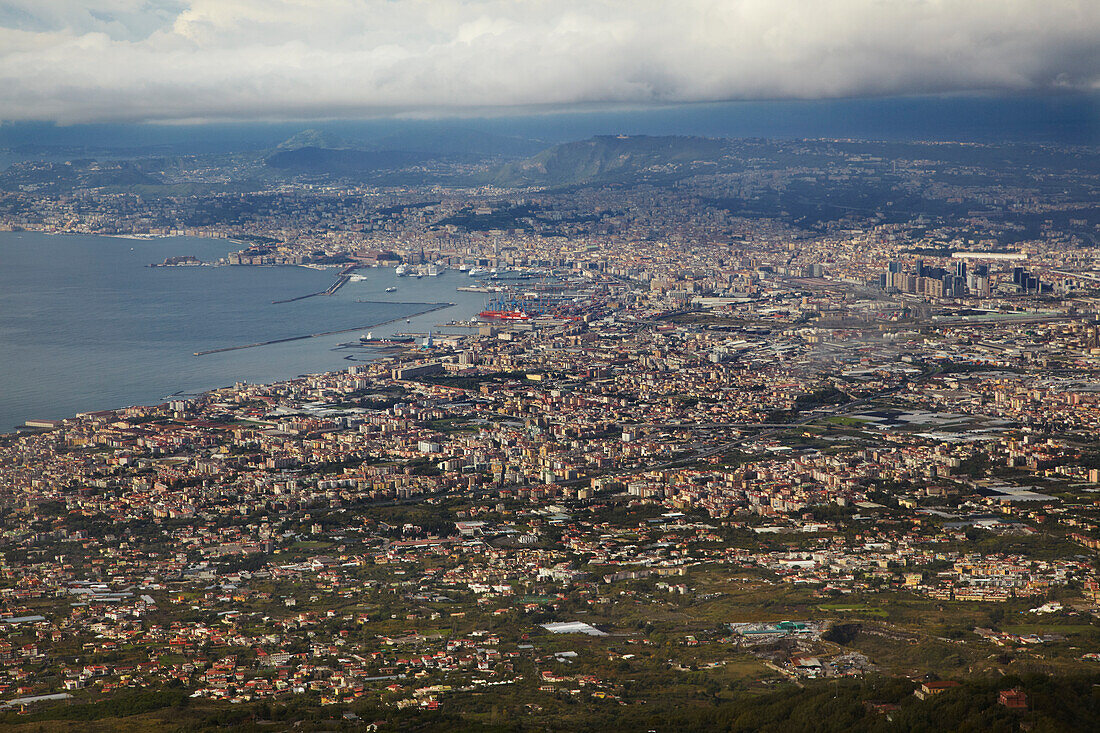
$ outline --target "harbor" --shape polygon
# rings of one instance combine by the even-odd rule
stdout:
[[[205,263],[216,263],[225,253],[226,239],[178,237],[141,240],[89,235],[58,236],[31,232],[0,232],[0,251],[5,257],[0,273],[8,298],[0,318],[8,327],[8,347],[0,356],[0,370],[8,374],[10,387],[0,395],[0,433],[33,418],[62,419],[83,411],[155,402],[174,391],[196,392],[239,381],[261,383],[344,367],[347,351],[333,350],[342,341],[353,340],[371,328],[379,339],[389,338],[394,330],[425,332],[441,322],[468,320],[485,306],[484,294],[455,292],[458,286],[474,284],[463,273],[451,269],[423,279],[397,277],[393,268],[361,268],[353,272],[367,280],[350,279],[331,295],[272,306],[272,300],[328,290],[345,266],[145,266],[188,254]],[[75,348],[89,358],[76,375],[63,356]],[[379,343],[355,354],[363,362],[381,357],[389,347]],[[195,353],[242,345],[252,346],[198,358]],[[423,315],[426,310],[443,301],[458,303],[455,307]],[[372,324],[356,334],[344,330],[358,325]]]

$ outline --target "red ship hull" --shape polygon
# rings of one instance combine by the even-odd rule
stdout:
[[[506,311],[494,310],[487,310],[479,313],[479,317],[483,318],[503,320],[527,320],[531,317],[526,313],[519,310],[510,310]]]

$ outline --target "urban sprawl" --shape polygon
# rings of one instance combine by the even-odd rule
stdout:
[[[917,720],[942,696],[988,694],[995,715],[1020,724],[1055,707],[1036,678],[1100,674],[1100,276],[1098,186],[1094,151],[1048,148],[970,151],[972,146],[914,145],[893,153],[847,141],[790,142],[716,164],[683,158],[645,166],[632,178],[553,185],[361,183],[333,175],[285,177],[248,192],[154,195],[108,186],[54,186],[27,163],[0,199],[0,228],[138,236],[224,237],[226,256],[204,263],[182,252],[165,265],[330,267],[335,276],[390,266],[411,277],[452,269],[497,298],[512,317],[480,317],[423,337],[363,344],[372,357],[342,370],[269,384],[236,384],[158,404],[34,421],[0,439],[0,697],[12,725],[54,704],[72,708],[146,690],[273,720],[295,700],[308,700],[331,725],[397,727],[430,713],[454,726],[529,721],[543,730],[617,719],[626,726],[674,705],[694,709],[839,680],[869,720]],[[184,159],[161,185],[232,180],[236,164]],[[969,680],[1005,679],[965,694]]]

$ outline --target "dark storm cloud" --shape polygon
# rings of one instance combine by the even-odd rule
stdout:
[[[592,104],[646,104],[745,99],[812,98],[968,91],[1100,90],[1100,3],[1093,0],[802,0],[342,0],[11,0],[0,3],[0,118],[62,121],[299,118],[558,108]]]

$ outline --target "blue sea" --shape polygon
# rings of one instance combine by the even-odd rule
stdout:
[[[6,432],[30,418],[60,419],[85,411],[158,403],[176,392],[192,393],[244,381],[258,383],[344,368],[352,363],[345,357],[369,358],[369,352],[332,350],[372,329],[377,337],[404,331],[423,332],[441,323],[469,318],[485,306],[485,295],[455,291],[456,286],[470,284],[470,278],[453,270],[435,278],[398,278],[392,269],[372,268],[358,271],[368,279],[349,283],[335,294],[274,305],[272,301],[324,290],[335,279],[337,271],[290,267],[146,267],[170,256],[192,255],[209,262],[241,247],[225,240],[180,237],[146,240],[78,235],[0,232],[0,432]],[[200,356],[193,352],[350,328],[361,331]],[[428,303],[453,302],[457,306],[404,320]],[[372,325],[397,318],[398,322],[373,330]]]

